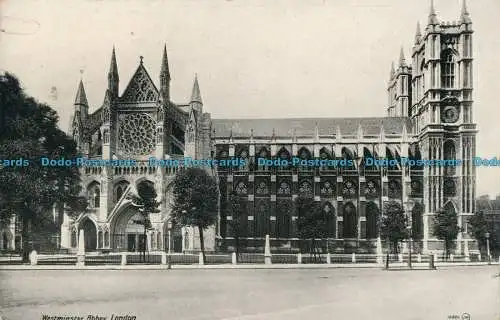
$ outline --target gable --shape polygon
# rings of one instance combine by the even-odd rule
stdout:
[[[136,71],[125,90],[121,98],[121,102],[125,103],[148,102],[154,102],[158,101],[159,97],[159,93],[153,82],[150,77],[143,65],[141,64]]]

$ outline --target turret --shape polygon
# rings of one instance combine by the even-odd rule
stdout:
[[[193,85],[191,97],[190,102],[191,107],[196,111],[198,115],[200,115],[202,111],[203,104],[200,91],[197,75],[195,75],[194,83]]]
[[[83,81],[81,80],[78,87],[76,95],[74,104],[75,110],[75,114],[79,113],[82,120],[86,118],[88,115],[88,103],[83,83]]]
[[[112,98],[114,98],[118,97],[119,91],[119,79],[117,63],[116,59],[115,48],[113,47],[112,55],[111,59],[110,68],[108,74],[108,90],[110,91]]]
[[[169,70],[168,59],[166,47],[166,45],[165,44],[164,48],[161,66],[160,77],[160,96],[163,101],[169,101],[170,99],[170,82],[171,78]]]

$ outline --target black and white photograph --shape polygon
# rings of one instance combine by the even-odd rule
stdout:
[[[0,0],[0,320],[279,320],[283,319],[340,320],[500,320],[500,140],[499,111],[500,38],[496,33],[500,11],[499,0],[21,0]]]

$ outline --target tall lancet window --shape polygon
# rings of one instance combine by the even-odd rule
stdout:
[[[442,52],[441,73],[441,79],[442,87],[445,88],[452,88],[454,87],[455,79],[455,58],[454,54],[452,50],[446,50]]]
[[[100,206],[100,191],[99,184],[96,182],[95,182],[88,186],[88,195],[90,207],[95,208],[99,208]]]

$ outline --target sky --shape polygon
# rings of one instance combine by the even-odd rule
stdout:
[[[41,101],[48,103],[59,112],[62,128],[67,130],[78,83],[83,79],[91,110],[98,108],[103,102],[112,49],[115,45],[120,79],[120,92],[124,89],[143,55],[145,67],[157,85],[163,47],[167,46],[171,75],[171,97],[174,102],[183,103],[189,99],[194,76],[198,75],[205,110],[211,113],[213,118],[246,118],[384,116],[387,102],[386,90],[391,61],[398,62],[401,45],[408,59],[414,40],[417,20],[425,27],[430,5],[426,0],[168,0],[0,0],[0,60],[0,69],[11,72],[18,76],[27,92]],[[474,116],[479,128],[476,154],[484,158],[500,157],[498,110],[500,61],[500,37],[494,32],[500,10],[500,0],[469,0],[468,6],[474,25]],[[500,194],[500,167],[478,168],[477,194]],[[434,0],[439,20],[451,21],[460,19],[461,0]]]

